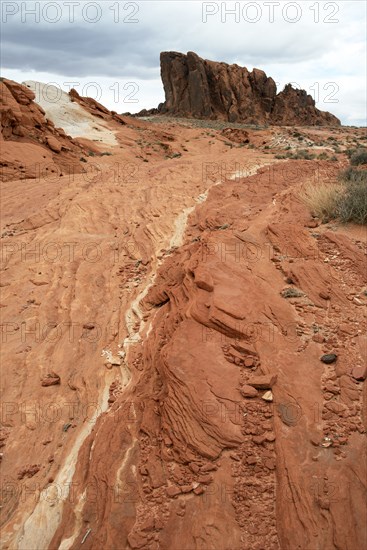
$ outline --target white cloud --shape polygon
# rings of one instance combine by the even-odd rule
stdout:
[[[98,2],[79,0],[80,5],[75,11],[74,21],[70,23],[69,8],[60,0],[62,18],[56,23],[51,23],[41,16],[39,24],[30,16],[21,21],[21,10],[3,22],[3,74],[18,81],[31,79],[64,83],[73,80],[81,81],[80,87],[91,81],[97,81],[103,92],[101,102],[118,111],[137,111],[155,106],[164,99],[159,70],[159,53],[164,50],[195,51],[201,56],[209,59],[263,69],[283,86],[286,82],[296,82],[310,93],[317,82],[321,93],[318,108],[329,110],[339,116],[345,124],[365,124],[364,98],[366,94],[364,65],[366,60],[365,39],[366,4],[357,0],[329,2],[322,1],[274,2],[274,22],[269,21],[270,2],[239,2],[161,1],[137,2],[138,11],[129,2],[120,2],[117,22],[116,2],[105,0]],[[129,81],[139,86],[139,92],[131,99],[139,99],[139,103],[127,103],[132,89],[123,90]],[[328,99],[338,99],[337,103],[324,102],[332,88],[322,89],[329,83],[335,83],[336,94]],[[205,5],[216,12],[203,21]],[[86,20],[96,16],[100,7],[100,19],[96,23]],[[229,13],[227,9],[236,9],[238,21]],[[114,102],[116,93],[110,87],[119,88],[118,103]],[[97,8],[85,11],[87,4],[96,4]],[[22,2],[2,2],[21,6]],[[248,21],[256,16],[259,20],[254,23]],[[54,17],[51,9],[47,18]],[[137,23],[128,23],[132,19],[137,19]],[[36,3],[27,2],[28,8]]]

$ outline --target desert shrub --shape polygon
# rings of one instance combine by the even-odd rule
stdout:
[[[328,156],[326,152],[323,152],[319,154],[317,158],[320,160],[328,160]]]
[[[302,291],[301,291],[295,287],[288,287],[281,292],[282,297],[287,298],[303,297],[304,295]]]
[[[309,207],[313,215],[325,222],[337,217],[339,196],[342,194],[343,188],[342,184],[319,184],[311,183],[306,186],[301,193],[301,198],[305,204]]]
[[[365,170],[354,168],[350,166],[344,170],[341,171],[338,176],[339,181],[343,182],[354,183],[360,182],[365,184],[366,186],[367,184],[367,171]]]
[[[363,164],[367,164],[367,149],[365,148],[361,148],[352,153],[352,154],[350,158],[351,165],[355,166]]]
[[[313,215],[317,216],[325,222],[334,219],[339,219],[343,222],[353,222],[359,224],[367,224],[367,170],[363,170],[350,167],[340,173],[338,179],[338,183],[330,184],[310,184],[304,188],[301,194],[301,198],[310,209]]]
[[[352,172],[348,172],[348,179],[346,179],[343,192],[338,201],[337,212],[338,216],[342,222],[353,222],[359,224],[367,224],[367,170],[355,170]]]
[[[293,155],[292,156],[293,159],[298,160],[312,160],[315,158],[315,154],[311,153],[306,149],[301,149],[298,151]]]

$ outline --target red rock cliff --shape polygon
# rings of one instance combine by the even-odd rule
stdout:
[[[166,100],[160,108],[162,113],[199,118],[222,119],[230,122],[265,123],[280,125],[310,125],[333,126],[340,125],[340,121],[332,114],[318,110],[312,97],[303,90],[297,90],[288,85],[278,95],[275,81],[263,71],[255,68],[251,73],[244,67],[205,60],[193,52],[186,54],[174,52],[161,52],[161,74]]]

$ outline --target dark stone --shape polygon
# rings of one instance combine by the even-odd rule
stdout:
[[[334,363],[337,359],[337,355],[335,354],[325,354],[320,358],[322,362],[326,364],[330,364]]]

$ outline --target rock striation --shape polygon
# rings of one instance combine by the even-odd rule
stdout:
[[[165,93],[165,102],[159,106],[159,112],[178,116],[209,119],[218,119],[231,122],[240,122],[253,124],[266,123],[277,125],[306,125],[335,126],[340,125],[339,119],[330,113],[321,111],[316,108],[314,99],[306,91],[295,89],[289,84],[278,95],[275,81],[261,70],[255,68],[252,72],[235,64],[231,65],[202,59],[195,52],[188,52],[187,55],[176,52],[162,52],[160,57],[161,75]]]
[[[108,122],[115,121],[124,126],[126,123],[121,115],[117,114],[115,111],[111,111],[105,107],[93,98],[80,96],[80,95],[74,88],[70,90],[69,94],[71,101],[77,103],[87,111],[91,114]]]

